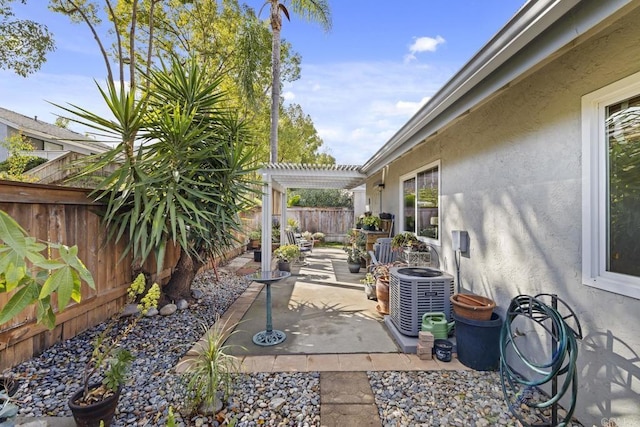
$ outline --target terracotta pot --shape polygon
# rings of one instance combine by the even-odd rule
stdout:
[[[113,394],[105,399],[95,403],[87,405],[81,405],[76,403],[78,399],[82,396],[83,390],[82,388],[72,395],[68,402],[68,405],[72,413],[78,427],[99,427],[102,420],[104,427],[109,427],[114,417],[121,390],[121,387]],[[90,384],[90,390],[99,387],[100,383]]]
[[[389,282],[384,280],[378,279],[376,282],[376,295],[378,302],[376,308],[379,313],[385,315],[389,314]]]
[[[458,316],[468,319],[486,321],[490,320],[491,316],[496,305],[494,301],[488,298],[482,296],[471,294],[455,294],[450,297],[454,312]]]

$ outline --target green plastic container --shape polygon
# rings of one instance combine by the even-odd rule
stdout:
[[[424,332],[428,332],[432,333],[435,339],[446,339],[451,331],[455,325],[455,321],[447,322],[445,313],[441,312],[432,312],[430,313],[425,313],[422,318],[422,325],[421,330]]]

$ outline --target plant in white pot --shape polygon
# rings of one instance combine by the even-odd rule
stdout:
[[[140,273],[132,283],[127,291],[128,303],[137,303],[137,312],[132,318],[123,318],[119,315],[112,318],[105,329],[96,337],[93,343],[93,351],[84,369],[82,388],[72,395],[68,401],[69,407],[78,426],[97,427],[103,424],[107,427],[111,424],[122,388],[127,379],[127,371],[134,357],[123,345],[123,341],[130,332],[134,329],[138,322],[152,307],[156,307],[160,296],[160,286],[156,283],[147,289],[144,274]]]
[[[294,244],[289,244],[278,247],[274,252],[274,256],[278,259],[278,269],[282,271],[290,271],[290,267],[291,263],[299,259],[301,255],[301,251],[298,245]]]
[[[363,279],[360,282],[364,284],[366,297],[370,300],[377,300],[376,293],[376,279],[372,273],[367,273]]]

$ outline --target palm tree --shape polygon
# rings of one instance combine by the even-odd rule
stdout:
[[[286,0],[282,1],[278,0],[268,0],[265,5],[270,4],[270,22],[272,29],[272,89],[271,112],[270,147],[271,151],[270,158],[271,162],[277,162],[278,128],[280,97],[280,60],[282,20],[281,13],[290,21],[289,11],[285,6]],[[331,29],[331,23],[330,8],[327,0],[289,0],[292,11],[296,14],[309,21],[320,23],[326,32]]]

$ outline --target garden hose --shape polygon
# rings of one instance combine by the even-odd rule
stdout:
[[[569,309],[570,315],[563,317],[556,308],[551,307],[540,300],[539,297],[551,296],[556,304],[558,300],[567,307],[563,301],[552,295],[542,294],[535,297],[520,295],[512,299],[500,335],[500,373],[504,398],[510,410],[524,426],[530,426],[519,411],[521,403],[535,410],[537,416],[551,426],[542,411],[553,406],[554,418],[556,413],[556,404],[570,388],[572,393],[570,407],[565,416],[559,423],[553,419],[554,425],[565,426],[572,416],[575,409],[577,393],[577,337],[581,339],[581,330],[576,316],[577,332],[567,325],[565,320],[576,315]],[[519,316],[524,316],[534,321],[544,329],[553,339],[551,359],[545,363],[536,363],[526,356],[516,341],[521,337],[513,332],[512,323]],[[515,355],[515,360],[541,377],[537,379],[528,379],[514,369],[507,360],[507,349],[512,350]],[[547,395],[538,387],[551,381],[557,381],[557,376],[565,375],[562,387],[552,396]],[[535,389],[547,399],[533,401],[531,393]],[[511,398],[515,398],[514,402],[510,404]]]

